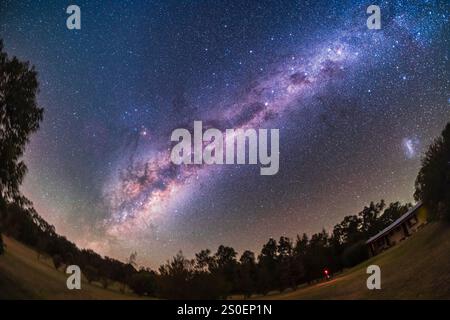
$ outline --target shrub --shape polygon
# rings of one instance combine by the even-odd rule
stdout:
[[[369,254],[367,246],[365,242],[366,241],[359,241],[345,249],[341,257],[343,263],[345,267],[352,267],[369,258]]]
[[[103,288],[107,289],[111,283],[110,279],[109,279],[106,277],[102,277],[100,280],[101,284],[103,287]]]
[[[99,277],[97,269],[89,265],[88,265],[83,268],[83,273],[88,281],[90,283],[94,281],[98,281],[99,279]]]
[[[4,245],[1,233],[0,234],[0,254],[1,256],[4,252]]]
[[[149,272],[141,271],[141,272],[133,274],[130,278],[128,282],[129,287],[133,290],[133,292],[141,296],[144,295],[148,295],[150,296],[155,294],[156,288],[156,282],[155,275]]]
[[[59,269],[63,263],[62,257],[60,255],[56,254],[52,256],[52,259],[55,269]]]

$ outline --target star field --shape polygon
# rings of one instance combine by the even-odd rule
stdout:
[[[314,232],[331,227],[346,215],[356,213],[371,200],[411,201],[421,155],[450,119],[448,2],[442,1],[380,1],[382,24],[381,30],[368,30],[366,25],[368,1],[341,1],[204,1],[126,1],[102,2],[76,1],[82,12],[82,30],[67,30],[65,8],[73,3],[37,1],[3,1],[0,5],[0,34],[7,52],[34,64],[39,74],[40,87],[39,102],[46,109],[40,131],[32,137],[25,159],[29,169],[22,192],[31,199],[40,214],[79,246],[92,248],[104,254],[123,259],[136,249],[139,264],[155,267],[181,249],[188,256],[205,248],[215,249],[219,244],[231,245],[241,253],[245,248],[257,251],[268,238]],[[205,166],[177,167],[168,161],[171,130],[181,127],[191,127],[195,119],[217,128],[280,128],[280,172],[273,176],[260,176],[258,166]]]

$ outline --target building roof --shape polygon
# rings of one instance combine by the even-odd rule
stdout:
[[[366,241],[366,245],[376,240],[386,234],[390,231],[394,229],[407,219],[418,209],[422,206],[422,202],[420,200],[417,204],[404,214],[387,227]]]

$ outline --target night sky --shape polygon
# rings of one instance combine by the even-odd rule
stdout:
[[[39,73],[40,91],[37,101],[45,108],[44,121],[28,146],[25,159],[29,169],[22,190],[43,217],[76,244],[123,260],[133,251],[138,251],[138,264],[156,267],[181,249],[189,257],[203,248],[215,249],[221,244],[232,246],[241,253],[244,249],[259,250],[269,237],[289,236],[329,229],[346,215],[355,214],[371,201],[411,201],[422,154],[450,119],[449,34],[449,3],[445,1],[221,1],[1,1],[0,6],[0,34],[7,52],[35,65]],[[174,128],[191,128],[195,119],[218,129],[243,127],[280,129],[280,171],[274,176],[261,176],[259,165],[176,166],[170,163],[170,134]],[[81,30],[67,30],[65,10],[71,3],[81,7]],[[368,30],[366,8],[371,4],[381,5],[382,30]]]

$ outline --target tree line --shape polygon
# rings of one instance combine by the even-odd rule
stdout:
[[[388,205],[382,200],[376,203],[372,202],[357,214],[347,216],[328,233],[324,230],[309,237],[305,234],[297,236],[295,240],[282,236],[279,240],[269,239],[263,246],[258,255],[248,250],[243,252],[240,257],[234,248],[222,245],[213,254],[208,248],[198,252],[193,259],[188,259],[180,252],[155,271],[148,268],[136,268],[136,254],[132,254],[128,262],[124,262],[108,257],[103,257],[89,249],[80,249],[73,243],[55,232],[55,228],[40,217],[31,205],[25,206],[14,203],[2,202],[0,208],[0,222],[6,234],[36,249],[38,257],[47,256],[51,258],[56,269],[73,264],[79,265],[88,282],[97,282],[106,288],[114,281],[123,284],[123,291],[127,286],[137,294],[172,299],[196,299],[225,298],[232,294],[242,294],[247,297],[253,294],[266,294],[270,291],[291,288],[323,278],[325,268],[331,274],[353,266],[368,258],[368,253],[365,240],[382,230],[407,211],[412,205],[396,202]]]

